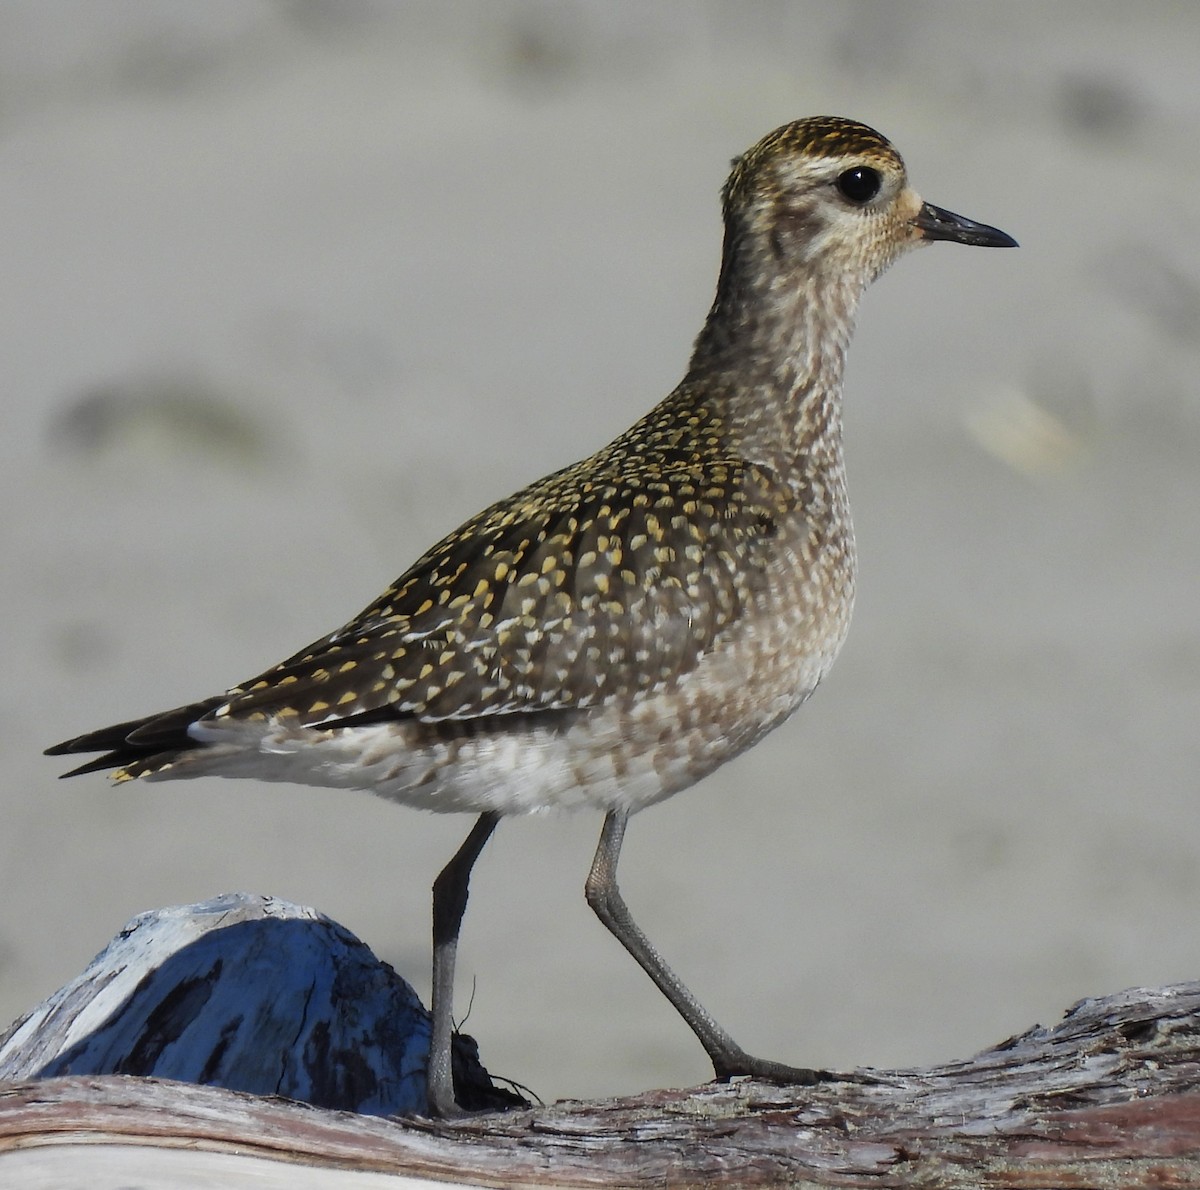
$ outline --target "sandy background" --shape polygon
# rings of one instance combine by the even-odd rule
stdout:
[[[674,385],[712,294],[719,243],[717,194],[731,157],[783,120],[824,111],[864,118],[897,141],[925,198],[1012,232],[1023,248],[995,254],[942,245],[903,262],[867,296],[847,382],[847,445],[862,565],[856,625],[834,675],[792,724],[704,785],[634,820],[621,873],[632,911],[708,1006],[748,1048],[797,1063],[925,1063],[973,1052],[1093,994],[1200,976],[1200,614],[1200,7],[1193,3],[530,3],[0,1],[0,535],[4,688],[0,708],[0,1023],[71,978],[134,912],[244,888],[317,906],[356,932],[428,995],[428,886],[470,823],[422,816],[364,796],[213,780],[109,790],[99,775],[62,784],[40,749],[68,735],[220,690],[344,621],[458,520],[527,479],[591,451]],[[591,916],[580,893],[600,822],[589,815],[506,822],[477,870],[462,950],[460,996],[487,1063],[553,1099],[704,1080],[704,1055],[655,990]]]

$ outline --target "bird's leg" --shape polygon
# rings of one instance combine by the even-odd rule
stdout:
[[[722,1081],[740,1075],[748,1075],[783,1084],[805,1085],[839,1077],[828,1072],[788,1066],[784,1064],[756,1058],[746,1053],[704,1008],[666,963],[633,920],[621,896],[616,879],[618,861],[628,817],[625,812],[610,811],[606,816],[595,856],[585,884],[585,893],[588,903],[606,927],[638,962],[695,1034],[712,1061],[716,1077]]]
[[[453,988],[457,946],[461,924],[468,898],[470,873],[474,864],[499,822],[499,814],[492,812],[483,812],[459,849],[438,875],[433,886],[432,1028],[427,1073],[427,1092],[431,1113],[445,1119],[463,1114],[454,1096],[451,1050],[453,1027]]]

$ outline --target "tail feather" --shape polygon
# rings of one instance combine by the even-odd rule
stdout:
[[[91,760],[64,773],[60,774],[60,778],[66,778],[118,768],[126,763],[127,757],[122,752],[114,750],[100,757]]]
[[[45,754],[53,756],[95,752],[106,753],[62,775],[68,777],[110,769],[119,769],[116,778],[124,779],[152,772],[168,764],[181,753],[202,746],[187,733],[190,725],[222,704],[226,696],[220,695],[178,708],[99,729],[73,738],[46,749]]]

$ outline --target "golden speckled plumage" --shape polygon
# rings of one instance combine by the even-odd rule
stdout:
[[[213,717],[244,715],[278,707],[281,680],[290,681],[286,710],[309,725],[385,707],[428,720],[591,708],[617,692],[635,696],[692,666],[742,610],[755,584],[756,548],[786,507],[787,495],[753,467],[693,455],[672,460],[650,448],[640,459],[589,460],[550,477],[481,513],[434,547],[353,622],[232,695]]]
[[[813,161],[823,159],[852,157],[856,160],[903,173],[903,161],[889,141],[869,126],[855,121],[833,117],[817,117],[785,124],[763,138],[732,163],[731,173],[723,191],[726,204],[744,205],[751,200],[754,191],[761,188],[763,178],[775,163],[799,160]]]
[[[449,982],[469,869],[501,814],[583,802],[607,811],[605,828],[588,883],[588,897],[601,918],[653,977],[704,1043],[719,1074],[810,1075],[749,1057],[702,1011],[633,925],[615,887],[616,859],[628,814],[693,783],[755,742],[807,698],[834,660],[849,625],[856,561],[841,446],[841,378],[859,296],[903,252],[932,238],[999,247],[1013,243],[1003,233],[925,204],[908,186],[903,162],[885,137],[854,121],[819,116],[777,129],[735,161],[724,191],[725,238],[717,293],[683,381],[662,403],[604,449],[488,507],[434,546],[358,617],[260,676],[203,702],[77,737],[51,752],[109,751],[76,772],[116,767],[116,780],[217,774],[364,788],[424,809],[476,811],[480,822],[435,889],[434,1050],[429,1071],[434,1108],[449,1114]]]

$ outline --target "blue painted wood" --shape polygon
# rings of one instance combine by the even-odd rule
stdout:
[[[428,1013],[411,987],[354,935],[318,912],[269,897],[230,893],[200,904],[156,910],[133,919],[81,975],[16,1022],[0,1040],[0,1079],[12,1080],[68,1074],[124,1074],[160,1077],[266,1095],[281,1095],[318,1106],[378,1115],[425,1112],[425,1077],[430,1028]]]

